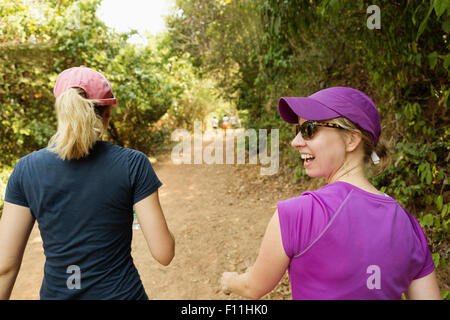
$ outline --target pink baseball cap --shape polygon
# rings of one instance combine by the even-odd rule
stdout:
[[[356,89],[348,87],[333,87],[321,90],[307,97],[281,97],[278,102],[278,111],[283,120],[289,123],[298,123],[298,116],[308,120],[325,120],[343,116],[367,131],[370,136],[374,146],[378,143],[381,132],[381,122],[379,113],[375,104],[366,94]]]
[[[55,98],[57,98],[68,89],[76,87],[83,89],[86,93],[86,97],[89,99],[97,100],[97,105],[117,105],[117,101],[113,94],[111,85],[107,79],[100,73],[90,68],[83,66],[66,69],[59,74],[53,90]]]

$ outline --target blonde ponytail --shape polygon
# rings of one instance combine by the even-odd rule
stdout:
[[[377,144],[377,145],[374,150],[380,159],[380,163],[376,164],[377,165],[372,166],[372,176],[376,176],[380,174],[391,165],[391,163],[392,159],[390,154],[388,144],[384,139],[380,139]]]
[[[62,160],[80,159],[88,155],[90,150],[94,145],[96,141],[100,139],[106,129],[102,118],[95,110],[95,100],[90,100],[83,97],[85,94],[83,90],[78,88],[70,88],[59,96],[56,100],[55,105],[56,113],[58,121],[58,126],[57,131],[51,138],[48,144],[49,151],[56,153]]]

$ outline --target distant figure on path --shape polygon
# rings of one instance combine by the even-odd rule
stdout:
[[[212,120],[212,127],[215,131],[218,127],[219,121],[215,116]]]
[[[236,116],[232,115],[230,118],[231,126],[233,129],[237,127],[237,121]]]
[[[223,129],[227,129],[228,127],[229,118],[228,115],[225,115],[222,119],[222,127]]]

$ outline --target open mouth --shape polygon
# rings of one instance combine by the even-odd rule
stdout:
[[[301,158],[305,161],[305,164],[309,163],[315,159],[316,158],[311,155],[307,154],[301,154]]]

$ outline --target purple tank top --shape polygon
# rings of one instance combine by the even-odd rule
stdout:
[[[392,198],[371,193],[347,183],[338,181],[315,191],[305,192],[301,196],[278,203],[278,212],[284,250],[291,260],[288,269],[293,299],[364,299],[368,300],[379,299],[401,299],[401,294],[407,290],[412,281],[430,274],[434,269],[434,265],[425,235],[416,219]]]

